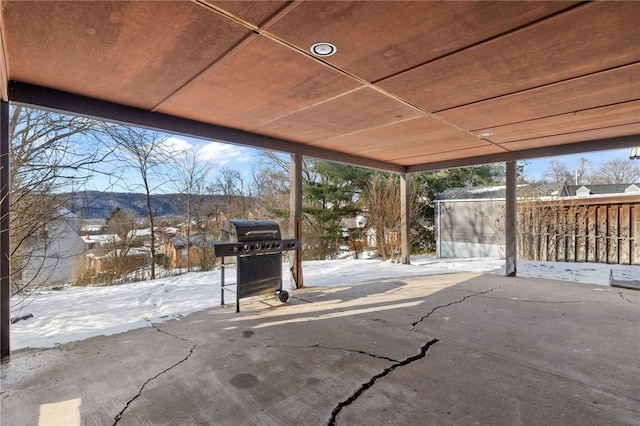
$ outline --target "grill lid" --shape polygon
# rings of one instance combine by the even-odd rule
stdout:
[[[265,220],[229,220],[222,223],[221,236],[222,240],[230,242],[262,241],[263,240],[281,240],[281,234],[279,226],[276,222]]]

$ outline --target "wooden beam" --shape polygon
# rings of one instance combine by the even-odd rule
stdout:
[[[400,174],[400,181],[401,225],[400,229],[401,239],[401,260],[402,264],[410,264],[410,243],[409,239],[410,233],[410,207],[409,196],[410,182],[408,174]]]
[[[9,152],[10,148],[9,133],[9,104],[4,101],[0,101],[0,357],[5,357],[9,355],[10,351],[10,298],[11,294],[10,285],[10,194],[9,188],[10,168],[10,157]]]
[[[289,251],[290,266],[293,280],[292,287],[298,289],[303,288],[302,258],[301,254],[302,246],[302,155],[292,154],[290,165],[290,224],[292,237],[299,239],[301,244],[298,250]]]
[[[9,74],[6,56],[6,52],[4,30],[4,26],[2,17],[3,11],[3,7],[0,7],[0,97],[3,102],[8,102],[8,76]]]
[[[506,163],[506,196],[505,227],[505,273],[507,276],[514,277],[517,275],[517,189],[517,174],[515,161],[510,161]]]

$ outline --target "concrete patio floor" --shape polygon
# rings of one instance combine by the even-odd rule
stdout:
[[[486,274],[455,274],[418,278],[387,280],[336,287],[316,287],[293,292],[287,305],[272,299],[243,299],[238,315],[233,306],[217,307],[164,323],[116,335],[97,337],[44,350],[19,350],[2,364],[1,425],[383,425],[516,424],[609,425],[640,424],[640,291],[530,278],[510,278]]]

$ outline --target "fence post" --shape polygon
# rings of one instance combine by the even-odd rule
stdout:
[[[302,154],[291,154],[290,167],[290,222],[292,237],[300,240],[300,249],[289,251],[289,257],[293,283],[292,287],[298,289],[303,288],[302,257],[302,164]]]

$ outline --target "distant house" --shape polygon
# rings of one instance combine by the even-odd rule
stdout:
[[[612,184],[580,185],[565,185],[563,188],[562,195],[566,197],[575,196],[579,197],[596,196],[616,195],[627,194],[640,194],[640,183],[627,183],[623,184]]]
[[[187,267],[190,261],[191,266],[202,266],[202,262],[212,263],[214,259],[212,248],[206,245],[212,240],[203,235],[196,235],[190,237],[176,236],[172,237],[166,246],[165,251],[165,257],[167,261],[167,266],[171,268],[178,268]]]
[[[36,237],[27,260],[24,265],[21,278],[23,282],[38,285],[57,285],[71,282],[78,265],[77,262],[81,262],[86,248],[85,243],[78,233],[79,227],[79,220],[77,216],[66,208],[60,208],[55,212]]]
[[[88,276],[99,276],[108,273],[115,273],[119,274],[124,272],[131,271],[149,264],[150,260],[150,251],[146,248],[129,248],[125,254],[121,249],[109,251],[101,256],[94,253],[87,254],[86,259],[87,264],[86,268]]]
[[[85,250],[90,251],[94,251],[101,248],[111,246],[120,242],[121,241],[120,237],[116,234],[100,234],[98,235],[86,235],[81,237],[85,245]]]
[[[151,237],[151,228],[146,228],[144,229],[138,229],[130,231],[129,235],[133,244],[136,245],[150,245]]]
[[[367,219],[362,214],[354,217],[341,219],[339,225],[343,239],[345,244],[340,246],[341,250],[348,251],[361,251],[366,245],[375,246],[375,230],[370,229],[366,230]],[[371,238],[367,237],[371,234]]]

